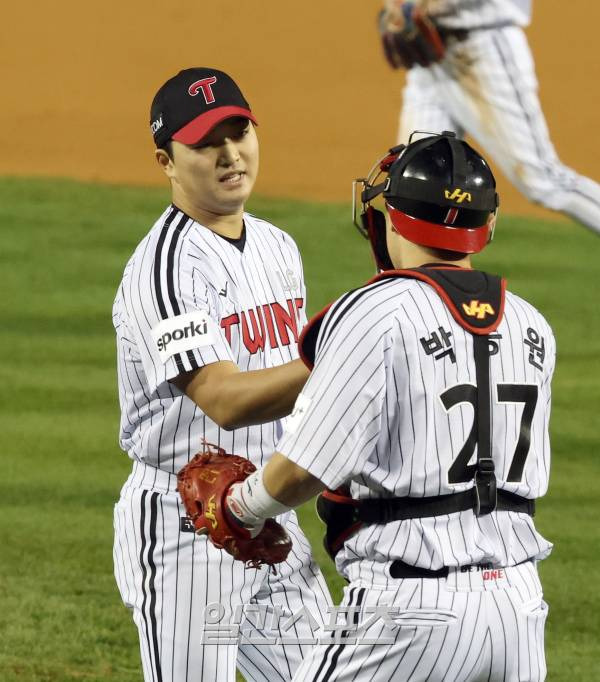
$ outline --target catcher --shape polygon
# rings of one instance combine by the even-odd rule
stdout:
[[[392,149],[381,163],[382,183],[376,177],[363,181],[361,231],[369,237],[381,273],[365,286],[344,295],[311,321],[301,337],[302,358],[313,368],[275,453],[266,466],[247,475],[238,459],[216,454],[180,474],[180,489],[198,528],[240,559],[275,563],[285,551],[285,538],[270,518],[321,493],[317,506],[327,525],[326,545],[348,583],[342,603],[348,618],[327,644],[318,644],[297,670],[293,680],[378,681],[403,680],[456,681],[544,680],[546,672],[543,635],[547,609],[535,564],[550,553],[552,545],[538,533],[533,522],[535,501],[548,487],[550,387],[555,361],[554,334],[545,319],[532,305],[505,289],[504,279],[471,268],[471,255],[480,252],[493,237],[498,204],[494,177],[483,157],[451,133],[443,133]],[[199,476],[198,496],[187,496],[181,483]],[[383,194],[387,217],[370,203]]]

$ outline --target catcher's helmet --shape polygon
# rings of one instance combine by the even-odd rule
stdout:
[[[498,205],[495,179],[486,161],[467,143],[456,138],[455,133],[443,132],[391,149],[389,153],[373,170],[367,180],[362,180],[363,186],[361,197],[363,205],[361,232],[370,239],[380,268],[387,269],[392,267],[385,243],[385,222],[383,214],[369,205],[378,194],[383,194],[392,225],[392,229],[410,241],[423,246],[463,253],[478,253],[492,239]],[[382,171],[388,174],[385,181],[377,185],[371,179],[375,172],[374,181]]]

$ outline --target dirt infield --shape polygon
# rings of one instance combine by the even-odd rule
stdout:
[[[152,158],[153,147],[148,129],[148,106],[157,86],[182,67],[209,64],[230,72],[239,80],[260,121],[262,168],[257,190],[263,194],[328,200],[348,198],[351,177],[364,174],[376,155],[394,142],[402,77],[388,69],[380,54],[374,18],[381,0],[286,3],[279,1],[179,0],[163,3],[134,0],[91,4],[65,0],[59,3],[36,3],[34,15],[28,3],[11,3],[3,10],[1,75],[4,90],[0,118],[3,153],[0,162],[0,174],[64,176],[117,183],[159,184],[164,181]],[[542,101],[553,138],[562,160],[584,173],[600,179],[600,138],[597,132],[597,114],[600,97],[600,54],[593,43],[600,18],[600,6],[587,0],[571,0],[569,15],[587,17],[581,26],[565,17],[564,3],[553,0],[538,0],[529,36],[536,60]],[[533,212],[526,202],[504,181],[500,182],[504,210]]]

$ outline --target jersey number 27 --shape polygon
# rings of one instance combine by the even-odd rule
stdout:
[[[521,482],[526,460],[530,448],[531,432],[531,426],[538,397],[538,386],[531,384],[506,384],[496,384],[498,403],[524,403],[518,439],[506,479],[507,482]],[[448,483],[453,484],[470,481],[474,479],[476,464],[468,464],[474,454],[477,441],[477,387],[471,384],[459,384],[448,389],[439,396],[447,412],[461,403],[470,403],[473,407],[475,417],[468,438],[448,471]]]

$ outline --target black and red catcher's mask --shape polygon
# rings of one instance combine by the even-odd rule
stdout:
[[[467,254],[480,252],[492,239],[498,210],[498,198],[495,179],[486,161],[467,143],[456,138],[455,133],[445,132],[438,135],[426,133],[427,137],[412,142],[413,133],[407,146],[401,145],[390,149],[387,155],[375,164],[367,178],[358,179],[353,184],[353,221],[363,236],[369,238],[379,270],[393,269],[387,248],[385,215],[370,204],[378,196],[382,194],[393,230],[411,242],[427,247]],[[357,188],[360,184],[362,209],[359,223],[357,219]],[[388,174],[381,183],[375,184],[382,173]]]

